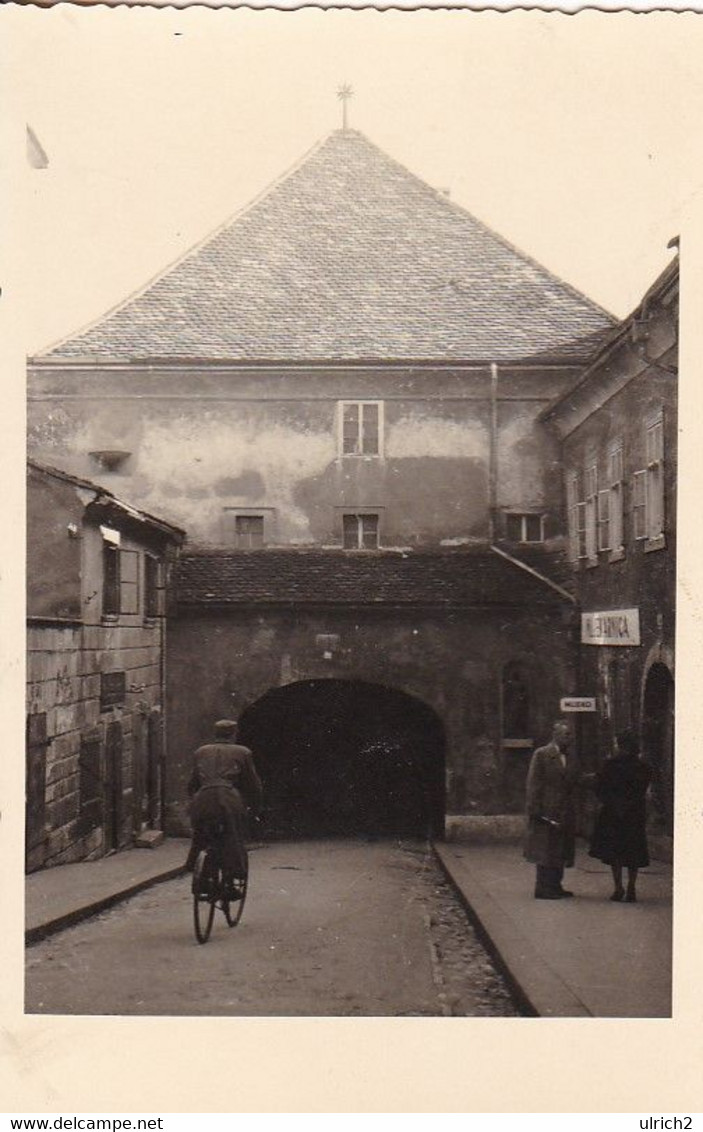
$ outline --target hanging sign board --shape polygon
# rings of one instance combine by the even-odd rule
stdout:
[[[595,698],[589,697],[565,697],[560,699],[560,711],[565,713],[578,712],[596,712],[596,702]]]
[[[600,646],[640,646],[640,633],[639,610],[635,608],[597,612],[581,613],[581,643]]]

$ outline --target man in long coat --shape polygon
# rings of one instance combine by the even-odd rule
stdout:
[[[262,785],[255,768],[252,753],[248,748],[235,742],[237,725],[235,721],[219,720],[214,727],[214,740],[198,748],[194,755],[194,765],[187,789],[191,798],[190,815],[193,828],[193,842],[186,867],[193,867],[200,847],[206,843],[208,826],[218,825],[223,829],[222,842],[223,866],[230,877],[243,877],[245,873],[245,824],[248,810],[258,815],[262,799]]]
[[[555,721],[551,743],[534,750],[527,778],[527,838],[524,856],[536,865],[535,899],[559,899],[574,895],[562,887],[564,867],[573,866],[575,853],[576,796],[581,775],[578,763],[571,751],[571,726],[564,719]]]

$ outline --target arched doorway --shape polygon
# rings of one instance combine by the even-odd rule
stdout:
[[[242,713],[239,732],[241,741],[252,748],[265,786],[266,834],[275,837],[378,835],[382,836],[413,836],[442,835],[444,818],[444,732],[439,718],[427,705],[403,692],[359,681],[309,680],[271,690]]]
[[[673,832],[674,793],[674,680],[667,666],[657,661],[650,669],[646,678],[643,703],[642,739],[644,755],[654,771],[652,786],[653,799],[656,813],[656,823],[664,833],[670,836]]]

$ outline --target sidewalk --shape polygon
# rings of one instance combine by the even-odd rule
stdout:
[[[63,865],[41,870],[25,877],[25,941],[31,943],[101,911],[135,893],[181,873],[188,853],[189,839],[166,839],[156,848],[131,848],[94,861]]]
[[[671,1013],[672,923],[672,866],[656,861],[639,875],[637,904],[611,903],[612,881],[609,867],[589,857],[580,847],[575,867],[565,873],[565,886],[575,893],[573,900],[541,901],[533,899],[534,868],[523,859],[519,843],[474,844],[453,842],[433,846],[444,869],[457,890],[474,923],[529,1013],[549,1017],[669,1017]]]

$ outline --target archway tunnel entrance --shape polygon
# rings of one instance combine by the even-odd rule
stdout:
[[[358,681],[310,680],[270,690],[240,716],[239,740],[253,749],[265,789],[266,832],[273,837],[351,836],[355,835],[424,837],[443,834],[445,733],[437,714],[422,702],[400,691]]]

